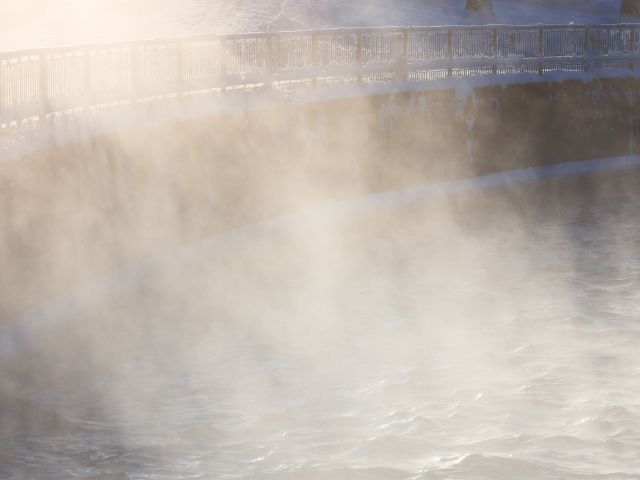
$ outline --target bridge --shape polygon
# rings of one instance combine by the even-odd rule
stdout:
[[[44,128],[70,122],[88,122],[104,114],[113,115],[124,110],[143,109],[161,102],[242,94],[251,95],[266,89],[288,92],[303,89],[329,88],[335,85],[424,82],[440,79],[508,75],[544,76],[554,72],[635,71],[640,63],[640,24],[616,24],[612,25],[575,25],[398,27],[338,29],[229,35],[202,35],[170,39],[0,52],[0,151],[37,137]]]

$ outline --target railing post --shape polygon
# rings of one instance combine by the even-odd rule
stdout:
[[[630,40],[630,49],[632,54],[636,53],[636,51],[638,47],[637,39],[638,29],[633,27],[631,27],[630,32],[631,37]],[[634,70],[635,68],[634,60],[630,58],[629,65],[630,70]]]
[[[449,64],[447,72],[447,77],[452,77],[453,73],[452,65],[453,57],[453,33],[451,29],[449,29],[447,33],[447,44]]]
[[[498,30],[494,28],[492,34],[492,57],[494,61],[492,65],[492,73],[493,75],[497,75],[497,68],[498,46]]]
[[[0,53],[0,113],[4,106],[8,106],[11,102],[9,98],[8,87],[8,71],[5,75],[1,75],[2,71],[3,63],[3,58]],[[6,67],[8,67],[9,60],[7,59]]]
[[[402,52],[403,66],[403,81],[406,82],[408,81],[408,76],[409,56],[408,52],[409,40],[409,31],[406,27],[403,30]]]
[[[585,55],[589,55],[590,43],[590,32],[589,27],[585,27],[584,38],[584,51]]]
[[[363,37],[362,32],[358,31],[356,39],[356,62],[358,67],[358,71],[357,78],[358,83],[362,83],[362,76],[361,72],[364,66],[364,56],[363,41]]]
[[[139,83],[138,74],[138,61],[137,48],[135,45],[131,45],[130,58],[130,70],[131,82],[132,100],[137,100],[139,93],[139,88],[138,81]]]
[[[85,49],[83,52],[83,79],[84,101],[84,106],[87,111],[93,103],[93,92],[91,86],[91,66],[90,57],[91,53],[90,49]]]
[[[45,53],[41,53],[38,60],[38,67],[39,71],[38,80],[40,103],[40,107],[41,111],[39,116],[40,122],[44,123],[47,113],[49,101],[49,89],[47,85],[47,57]]]
[[[227,40],[222,38],[220,46],[221,52],[220,59],[221,79],[222,83],[221,90],[222,92],[226,91],[228,84],[228,78],[229,56],[229,52]]]
[[[315,32],[311,34],[311,44],[310,59],[312,71],[312,83],[313,87],[317,87],[318,83],[318,79],[319,73],[318,71],[319,67],[318,42],[317,34]]]
[[[399,34],[395,33],[393,36],[395,73],[396,81],[400,83],[407,83],[408,67],[407,57],[408,37],[408,33],[406,29],[403,29]]]
[[[584,51],[585,60],[584,63],[584,70],[585,72],[589,72],[591,70],[590,65],[589,57],[590,57],[589,51],[590,43],[590,32],[588,27],[585,27],[584,32],[584,47],[583,45]]]
[[[406,82],[406,70],[405,59],[403,49],[404,37],[405,31],[398,32],[396,31],[392,33],[392,54],[395,77],[396,82],[402,83]]]
[[[176,44],[176,84],[177,94],[181,94],[185,92],[185,81],[186,81],[184,65],[184,42],[181,41]]]
[[[538,68],[538,76],[542,76],[544,72],[544,67],[545,47],[545,37],[544,39],[545,32],[543,27],[539,27],[539,38],[538,53],[539,57]]]
[[[276,67],[275,48],[274,43],[275,39],[272,33],[267,38],[265,56],[266,54],[265,64],[267,77],[264,83],[265,88],[269,89],[273,87],[273,82],[277,66]]]

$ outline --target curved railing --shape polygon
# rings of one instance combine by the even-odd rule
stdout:
[[[27,137],[44,125],[54,124],[68,117],[83,118],[114,107],[130,107],[178,97],[252,91],[266,87],[281,89],[310,88],[340,84],[392,82],[410,82],[484,75],[524,74],[539,75],[554,71],[582,72],[617,69],[634,70],[639,66],[640,24],[602,25],[403,27],[339,29],[232,35],[203,35],[172,39],[76,46],[0,53],[0,146],[5,148],[17,139]]]

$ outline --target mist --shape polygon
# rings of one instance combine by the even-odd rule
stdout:
[[[624,63],[624,71],[535,74],[505,81],[451,78],[440,83],[376,87],[357,78],[354,85],[280,88],[268,85],[201,92],[141,109],[108,110],[88,121],[59,121],[48,146],[36,135],[0,163],[0,478],[442,479],[462,478],[640,479],[640,411],[638,299],[640,295],[638,114],[640,94],[635,70]],[[350,2],[226,2],[179,5],[167,2],[114,2],[2,5],[23,29],[2,29],[7,50],[53,44],[179,36],[204,30],[241,31],[419,22],[474,24],[479,18],[464,10],[464,2],[408,1],[391,14],[380,1],[357,8]],[[546,22],[550,3],[494,1],[497,20],[534,24],[533,11]],[[557,2],[557,23],[566,22],[568,8],[579,8],[575,22],[621,20],[604,2]]]

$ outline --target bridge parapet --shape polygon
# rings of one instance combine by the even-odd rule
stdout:
[[[229,35],[203,35],[172,39],[76,46],[0,53],[0,148],[8,149],[19,140],[38,134],[42,127],[77,120],[86,121],[105,111],[139,108],[167,100],[235,93],[247,94],[267,88],[286,91],[324,87],[340,84],[400,83],[481,76],[530,74],[542,76],[550,72],[595,72],[605,70],[635,70],[640,62],[640,24],[618,24],[614,25],[577,25],[398,27],[339,29]]]

